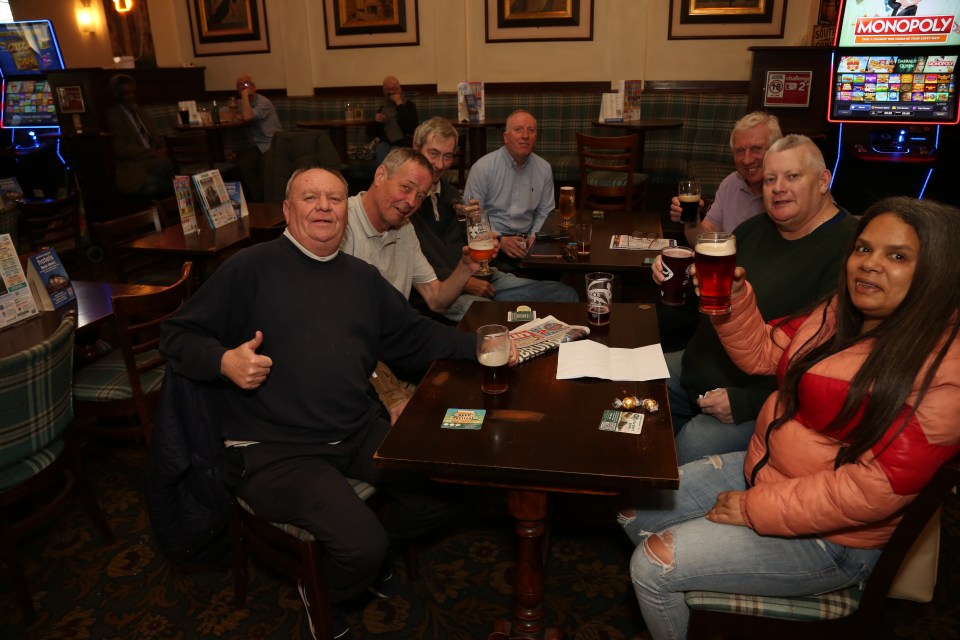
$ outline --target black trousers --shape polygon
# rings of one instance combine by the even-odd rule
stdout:
[[[376,578],[389,546],[418,536],[453,518],[462,508],[458,488],[432,482],[422,476],[373,467],[373,455],[391,426],[384,412],[379,412],[361,432],[336,444],[296,445],[263,443],[227,449],[227,481],[234,493],[244,499],[258,516],[274,522],[289,523],[307,530],[325,546],[325,579],[333,601],[341,601],[359,594]],[[377,487],[378,505],[376,513],[356,495],[344,476],[365,481]]]

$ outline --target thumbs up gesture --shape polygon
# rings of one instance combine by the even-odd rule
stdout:
[[[256,389],[263,384],[270,372],[272,365],[272,358],[255,353],[263,341],[263,333],[258,330],[250,341],[241,344],[237,347],[224,353],[221,360],[221,373],[239,387],[246,390]]]

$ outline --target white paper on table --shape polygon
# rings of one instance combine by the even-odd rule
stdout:
[[[669,374],[661,346],[657,344],[630,349],[624,348],[610,348],[590,339],[560,344],[556,379],[574,379],[584,377],[592,377],[617,381],[643,381],[668,378]]]

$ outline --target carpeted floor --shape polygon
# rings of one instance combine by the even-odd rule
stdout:
[[[154,545],[141,491],[146,457],[140,447],[93,449],[86,461],[104,510],[118,540],[114,545],[103,546],[84,512],[72,507],[53,525],[22,545],[40,619],[31,628],[22,625],[8,580],[0,580],[0,639],[202,639],[309,638],[300,597],[290,581],[262,566],[252,565],[248,609],[232,608],[232,579],[226,563],[172,567]],[[400,594],[391,600],[364,599],[350,608],[351,638],[485,640],[494,620],[508,615],[512,591],[514,543],[512,527],[495,492],[477,501],[486,507],[469,520],[442,532],[418,546],[420,579],[409,580],[400,561],[395,569],[401,584]],[[567,502],[558,505],[562,512],[555,520],[548,554],[547,623],[562,629],[570,640],[631,640],[644,628],[626,572],[631,546],[613,524],[596,525],[596,518],[584,518],[590,504]],[[877,639],[957,640],[960,636],[960,565],[955,551],[960,534],[960,500],[954,499],[945,513],[940,578],[934,602],[925,605],[890,600]]]

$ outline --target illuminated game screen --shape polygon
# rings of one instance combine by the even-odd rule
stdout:
[[[905,124],[949,124],[958,122],[957,69],[958,55],[936,55],[887,51],[883,52],[855,53],[841,51],[835,54],[830,103],[830,121],[865,122],[901,122]]]
[[[845,0],[841,10],[837,47],[875,47],[912,46],[935,47],[960,46],[960,0]]]
[[[2,127],[7,128],[29,127],[33,128],[52,127],[58,127],[58,119],[52,91],[49,82],[45,79],[18,79],[5,78],[3,82]]]
[[[5,77],[13,75],[40,74],[49,70],[59,70],[64,68],[60,50],[51,23],[45,20],[7,23],[0,23],[0,73]]]

